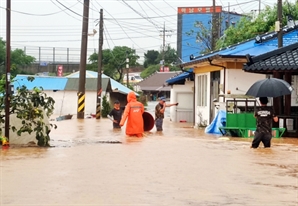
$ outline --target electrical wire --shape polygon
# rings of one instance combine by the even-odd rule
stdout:
[[[141,48],[136,42],[129,37],[127,33],[121,26],[115,18],[110,14],[111,17],[114,18],[114,19],[118,24],[122,30],[122,32],[124,32],[127,36],[134,44],[140,48]],[[95,2],[100,6],[101,6],[97,1]]]
[[[65,9],[63,10],[51,13],[43,14],[36,14],[24,12],[23,11],[11,10],[13,12],[26,15],[33,16],[50,16],[58,14],[63,12],[67,10],[68,9]],[[75,4],[69,7],[70,8],[71,8],[77,5],[79,3],[75,3]],[[0,8],[6,10],[6,8],[2,7],[1,5]]]
[[[139,12],[137,11],[126,2],[127,1],[122,0],[123,3],[132,10],[139,15],[154,25],[157,30],[158,30],[159,26],[150,19],[145,17]]]

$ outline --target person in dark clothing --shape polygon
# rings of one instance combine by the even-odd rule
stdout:
[[[110,112],[108,115],[108,117],[112,122],[113,120],[113,128],[121,128],[120,125],[119,126],[121,120],[123,111],[120,107],[120,103],[117,99],[114,103],[114,107]]]
[[[256,130],[254,135],[254,139],[253,139],[251,148],[258,148],[260,143],[261,142],[262,142],[265,148],[269,148],[271,146],[272,132],[272,119],[276,122],[278,121],[278,117],[275,114],[272,107],[267,106],[268,101],[268,97],[260,97],[259,99],[261,106],[257,108],[254,114],[257,120],[257,125]]]
[[[166,107],[177,106],[178,104],[179,103],[167,104],[166,103],[166,98],[162,97],[159,98],[159,103],[156,105],[155,110],[155,124],[157,131],[163,131],[163,122],[165,109]]]

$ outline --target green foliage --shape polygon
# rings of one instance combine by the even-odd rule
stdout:
[[[145,60],[144,63],[144,67],[146,68],[151,65],[155,65],[160,63],[158,62],[159,52],[154,50],[148,50],[147,53],[144,53]]]
[[[147,102],[147,98],[146,95],[142,94],[144,93],[142,92],[137,93],[139,94],[138,101],[141,102],[144,106],[148,106]]]
[[[41,87],[39,88],[35,87],[31,92],[24,86],[16,88],[15,94],[11,96],[10,107],[10,113],[16,114],[16,117],[22,121],[22,125],[19,129],[14,126],[11,127],[12,131],[17,133],[20,137],[21,134],[26,132],[30,134],[34,131],[36,133],[36,137],[39,146],[49,146],[49,142],[50,138],[49,135],[51,128],[57,129],[57,126],[53,124],[46,124],[44,121],[44,117],[49,118],[52,114],[54,110],[54,105],[55,101],[52,97],[48,97]],[[5,98],[5,90],[3,86],[0,89],[0,104],[4,106]],[[5,114],[0,119],[0,123],[3,124],[5,123]],[[28,77],[28,81],[33,81],[35,77]],[[4,107],[1,107],[0,112],[2,114],[4,114]],[[0,131],[2,134],[2,130],[0,127]],[[5,81],[2,78],[1,82]]]
[[[160,70],[160,65],[152,65],[150,66],[141,72],[140,76],[144,79],[154,73]]]
[[[186,35],[192,37],[190,36],[195,36],[197,40],[201,43],[201,53],[207,53],[211,51],[212,51],[212,35],[209,35],[213,33],[212,32],[211,25],[210,28],[205,27],[201,21],[195,21],[194,25],[197,29],[198,27],[199,32],[193,31],[195,30],[191,30],[187,32],[186,31]]]
[[[102,59],[103,73],[119,82],[121,82],[122,79],[126,69],[126,59],[128,56],[129,60],[129,66],[132,67],[139,65],[137,61],[139,58],[138,54],[137,56],[135,50],[125,46],[117,46],[112,49],[114,50],[107,49],[103,50],[102,55]],[[89,57],[89,61],[91,64],[90,68],[91,67],[93,71],[98,71],[98,53],[94,53]]]
[[[12,51],[11,52],[11,75],[14,76],[17,74],[24,73],[26,73],[20,69],[23,66],[27,66],[31,64],[36,60],[34,57],[27,55],[26,55],[24,51],[20,49],[16,49]],[[0,36],[0,74],[4,74],[5,73],[4,65],[5,63],[6,53],[5,40],[4,42]]]
[[[272,31],[274,31],[276,19],[277,19],[277,4],[273,7],[267,6],[256,18],[252,20],[252,17],[242,17],[235,27],[231,26],[224,32],[224,36],[219,40],[217,42],[216,48],[219,49],[256,37],[257,35]],[[298,19],[298,2],[294,3],[289,3],[283,4],[282,11],[284,17],[291,15],[294,19]],[[283,18],[282,26],[287,24],[287,18]]]
[[[144,79],[149,76],[156,72],[159,72],[160,70],[161,65],[152,65],[150,66],[141,72],[140,76]],[[172,71],[180,71],[181,69],[179,67],[175,66],[169,66],[171,72]]]
[[[0,67],[3,66],[4,66],[6,56],[6,52],[5,43],[0,36]]]
[[[102,109],[101,113],[102,117],[107,117],[107,116],[111,110],[111,107],[108,101],[107,100],[106,94],[104,97],[103,95],[102,104]]]

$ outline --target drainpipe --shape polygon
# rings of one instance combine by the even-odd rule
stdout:
[[[223,91],[225,95],[225,91],[226,77],[226,67],[221,65],[215,64],[213,64],[211,59],[209,58],[208,57],[209,64],[212,66],[222,67],[224,70],[224,78],[223,82],[224,80],[223,85]],[[223,102],[225,102],[225,97],[223,97]]]

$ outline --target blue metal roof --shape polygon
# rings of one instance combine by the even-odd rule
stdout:
[[[245,57],[248,53],[251,56],[255,56],[263,54],[277,49],[278,48],[278,44],[277,33],[275,32],[272,32],[261,35],[260,36],[260,41],[258,41],[254,38],[231,46],[217,51],[211,52],[207,54],[194,57],[194,59],[189,62],[181,64],[183,66],[192,65],[193,63],[197,63],[202,61],[206,61],[209,59],[207,58],[212,58],[218,56],[241,56]],[[296,27],[284,27],[283,30],[284,34],[283,35],[283,46],[287,46],[292,44],[298,42],[298,26],[294,26]]]
[[[176,84],[182,81],[183,81],[183,84],[185,79],[192,78],[193,76],[193,69],[189,69],[188,71],[181,73],[178,75],[167,80],[166,79],[166,83],[170,85],[172,84]]]
[[[31,75],[17,75],[13,80],[14,89],[15,88],[25,85],[23,86],[26,86],[28,90],[32,90],[35,87],[42,87],[44,91],[45,90],[64,90],[65,87],[67,82],[67,78],[63,77],[45,76],[31,76],[35,78],[32,82],[28,81],[27,78],[27,77]]]

